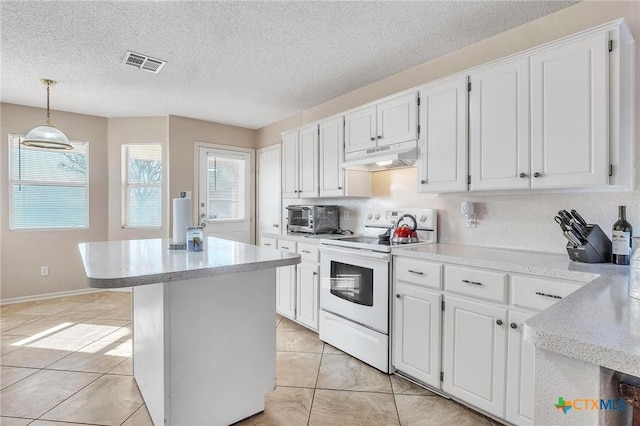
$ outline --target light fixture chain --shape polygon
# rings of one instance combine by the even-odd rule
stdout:
[[[51,83],[47,82],[47,121],[47,125],[51,125],[50,120],[50,84]]]

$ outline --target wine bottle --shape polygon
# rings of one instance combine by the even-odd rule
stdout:
[[[618,206],[619,214],[618,221],[614,223],[612,234],[612,263],[622,265],[629,265],[630,261],[630,254],[632,231],[632,227],[626,219],[626,206]]]

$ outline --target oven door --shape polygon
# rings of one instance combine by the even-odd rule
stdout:
[[[321,276],[320,303],[321,309],[375,330],[388,335],[389,281],[391,255],[387,253],[380,253],[363,250],[332,247],[322,245],[320,249],[321,255]]]

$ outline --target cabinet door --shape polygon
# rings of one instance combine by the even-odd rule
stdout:
[[[471,190],[528,188],[530,184],[530,165],[529,90],[529,57],[505,64],[471,75],[472,89],[469,94],[469,129]]]
[[[298,163],[298,130],[288,133],[282,135],[282,193],[283,198],[298,198]]]
[[[506,402],[506,419],[511,423],[519,425],[534,425],[534,400],[535,378],[535,347],[524,341],[522,335],[524,322],[532,316],[534,312],[523,312],[510,310],[509,315],[508,348],[507,385]]]
[[[609,95],[608,91],[609,77],[608,34],[604,32],[560,47],[554,47],[531,57],[531,67],[532,173],[531,188],[565,187],[587,185],[608,185],[609,155],[608,141]]]
[[[319,300],[319,264],[302,262],[298,265],[297,298],[297,306],[296,317],[297,321],[315,330],[318,330]]]
[[[300,197],[318,197],[318,125],[313,125],[299,131],[299,193]]]
[[[296,265],[291,265],[289,266],[279,267],[276,271],[276,310],[278,313],[291,319],[295,319],[295,309],[296,272]]]
[[[319,163],[320,181],[319,196],[324,197],[340,196],[344,195],[344,170],[341,166],[344,159],[344,124],[342,116],[320,123],[319,150]]]
[[[451,82],[436,85],[426,88],[420,92],[421,105],[420,110],[420,123],[421,129],[419,143],[419,177],[418,188],[419,192],[465,191],[467,187],[467,81],[465,76]]]
[[[380,103],[377,107],[377,132],[378,146],[388,145],[417,139],[417,91],[391,99]]]
[[[504,417],[507,328],[507,310],[504,308],[455,297],[446,296],[445,301],[445,316],[443,364],[444,377],[443,390],[448,393],[501,418]]]
[[[396,282],[394,306],[394,326],[392,359],[395,368],[426,384],[440,388],[440,344],[441,306],[442,294],[432,292],[401,282]]]
[[[345,152],[351,152],[369,149],[377,146],[376,134],[377,130],[376,125],[376,105],[354,111],[345,115]]]

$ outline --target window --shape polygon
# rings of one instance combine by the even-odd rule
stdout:
[[[162,221],[162,149],[160,144],[124,144],[122,148],[123,168],[123,192],[124,206],[123,223],[124,227],[146,228],[161,227]]]
[[[207,192],[207,221],[244,220],[246,215],[245,191],[246,169],[248,160],[247,155],[211,150],[207,152],[206,184]]]
[[[71,141],[72,150],[51,150],[25,146],[21,144],[24,136],[9,134],[10,188],[10,230],[41,229],[88,228],[88,143],[84,141]]]

